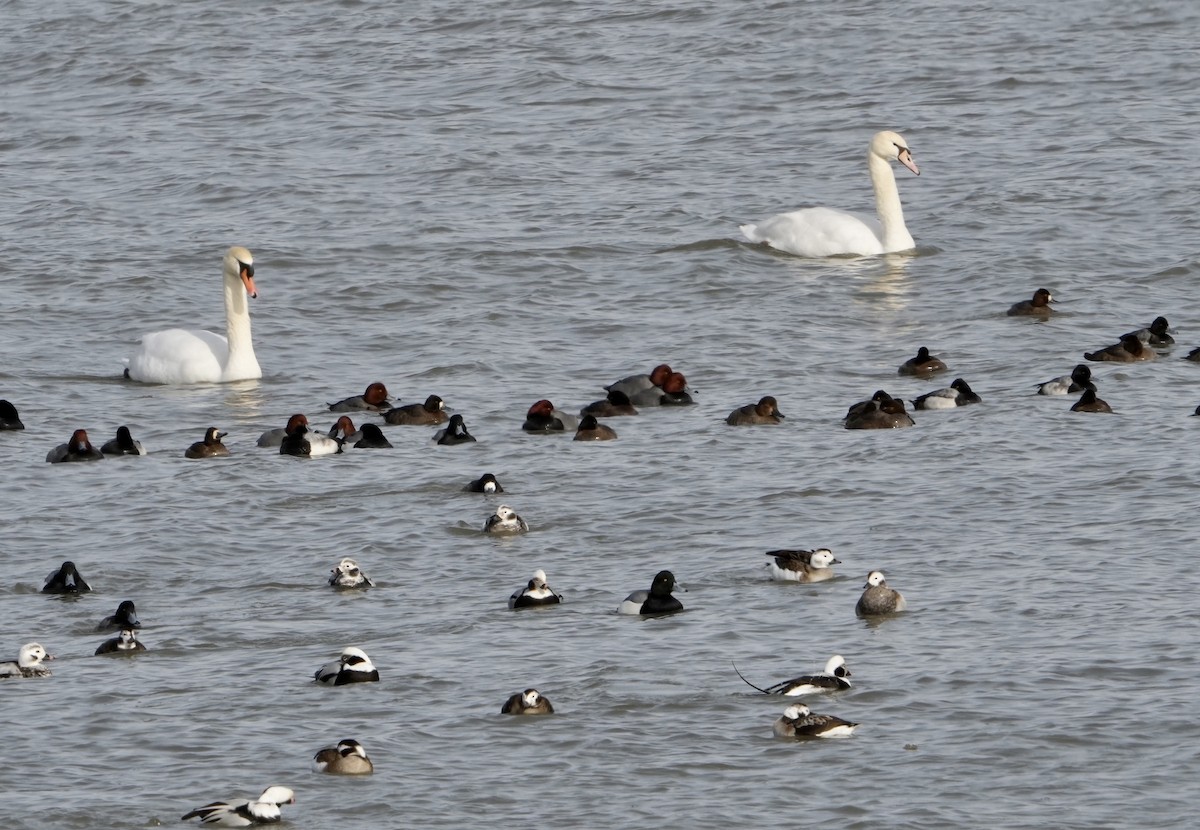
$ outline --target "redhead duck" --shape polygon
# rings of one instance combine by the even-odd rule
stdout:
[[[914,408],[922,410],[947,409],[981,402],[980,396],[974,392],[965,380],[961,378],[956,378],[949,387],[933,391],[920,396],[912,401]]]
[[[672,372],[665,379],[661,388],[656,387],[636,393],[630,397],[631,403],[637,406],[647,407],[662,406],[681,406],[692,405],[694,401],[688,391],[686,378],[682,373]]]
[[[85,593],[92,591],[91,587],[78,572],[74,563],[70,561],[64,561],[58,569],[50,573],[45,580],[42,592],[52,594]]]
[[[852,675],[846,666],[844,658],[840,655],[833,655],[826,663],[823,671],[819,674],[799,677],[778,683],[764,689],[751,683],[734,667],[741,679],[753,688],[766,694],[777,694],[785,696],[798,696],[828,692],[841,691],[851,688],[851,683],[847,678]]]
[[[632,593],[618,606],[618,613],[624,615],[659,616],[683,611],[683,604],[671,594],[677,583],[671,571],[664,570],[656,573],[649,591],[641,590]]]
[[[49,668],[42,665],[43,660],[55,660],[39,643],[28,643],[19,648],[17,660],[0,662],[0,678],[21,677],[25,678],[50,676],[52,672]]]
[[[199,818],[202,824],[230,827],[239,827],[280,822],[282,816],[280,805],[295,803],[295,798],[293,790],[283,786],[272,786],[264,791],[256,800],[246,800],[231,802],[214,802],[186,813],[181,819],[185,821],[194,818]]]
[[[485,523],[484,532],[494,534],[512,534],[526,532],[529,528],[528,523],[510,507],[506,505],[500,505],[493,515],[489,517]]]
[[[805,704],[790,705],[773,726],[773,732],[777,737],[798,739],[844,737],[849,736],[859,724],[841,719],[833,715],[813,714]]]
[[[1165,317],[1159,316],[1147,327],[1130,333],[1144,343],[1155,348],[1164,348],[1175,344],[1175,340],[1169,333],[1169,323]]]
[[[899,367],[898,374],[902,375],[924,377],[947,369],[946,365],[939,359],[931,355],[927,347],[921,346],[914,357],[909,359]]]
[[[193,443],[184,453],[185,457],[191,459],[197,459],[230,456],[230,451],[223,445],[222,440],[228,433],[219,432],[216,427],[210,427],[206,431],[203,441]]]
[[[122,629],[117,636],[104,641],[95,651],[93,655],[111,654],[115,653],[128,654],[147,651],[146,647],[138,640],[134,629]]]
[[[25,428],[20,419],[17,408],[7,400],[0,400],[0,431],[15,430],[22,430]]]
[[[46,461],[52,463],[92,461],[104,459],[104,454],[91,445],[85,430],[79,428],[73,432],[71,439],[68,443],[58,445],[47,454]]]
[[[371,449],[392,448],[393,446],[384,435],[381,429],[377,425],[368,423],[363,425],[361,429],[362,436],[353,446],[359,449]]]
[[[103,620],[96,627],[96,631],[130,629],[140,628],[142,624],[137,615],[134,603],[128,599],[120,603],[114,613]]]
[[[363,394],[359,396],[353,396],[334,403],[328,403],[329,410],[335,412],[362,411],[380,412],[390,408],[388,391],[382,382],[373,382],[367,386]]]
[[[138,456],[145,455],[146,451],[141,443],[133,438],[128,426],[122,426],[117,429],[115,438],[111,439],[102,445],[101,452],[106,455],[129,455]]]
[[[343,443],[337,439],[321,433],[312,431],[306,426],[300,426],[284,438],[280,445],[280,454],[298,457],[319,457],[341,453],[343,449]]]
[[[522,715],[537,715],[554,714],[554,709],[549,699],[543,696],[535,689],[528,689],[523,692],[514,694],[506,700],[501,709],[501,714]]]
[[[656,387],[661,388],[673,369],[665,363],[657,366],[648,374],[636,375],[629,376],[605,387],[607,392],[619,391],[631,398],[636,394]]]
[[[541,607],[562,603],[562,597],[548,586],[545,572],[539,568],[533,574],[527,585],[516,590],[509,598],[508,607],[515,610],[524,608]]]
[[[910,427],[914,425],[914,421],[906,411],[902,399],[891,398],[879,403],[873,401],[863,402],[864,406],[853,415],[847,417],[843,426],[847,429],[890,429]]]
[[[263,432],[257,440],[257,447],[279,447],[287,436],[301,427],[307,428],[309,424],[307,417],[301,413],[297,413],[290,416],[285,427],[271,429]]]
[[[390,409],[384,415],[385,422],[392,425],[436,425],[446,422],[448,418],[443,399],[436,395],[429,395],[423,403],[416,403]]]
[[[904,611],[906,607],[906,601],[901,594],[888,586],[881,571],[876,570],[869,573],[863,592],[856,605],[856,613],[859,617],[884,615]]]
[[[353,446],[364,437],[363,431],[356,428],[351,418],[346,415],[341,415],[327,433],[327,436],[338,441],[344,446],[347,444]]]
[[[767,425],[780,423],[785,417],[778,409],[776,399],[771,396],[765,396],[756,404],[750,404],[734,410],[726,419],[726,424],[735,426],[748,425]]]
[[[468,432],[462,414],[455,414],[450,418],[446,427],[438,431],[434,436],[434,442],[440,445],[454,445],[474,442],[477,440]]]
[[[1049,305],[1056,302],[1050,292],[1044,288],[1040,288],[1035,291],[1031,299],[1018,302],[1012,305],[1007,312],[1007,316],[1027,316],[1048,317],[1055,312]]]
[[[496,476],[490,473],[485,473],[479,478],[467,484],[463,489],[468,492],[491,493],[503,493],[504,489],[501,485]]]
[[[1123,335],[1119,342],[1090,353],[1085,353],[1083,358],[1095,362],[1112,362],[1127,363],[1154,360],[1157,356],[1153,349],[1143,344],[1134,333]]]
[[[343,558],[332,570],[327,584],[337,589],[353,589],[373,587],[374,583],[359,567],[355,560],[350,558]]]
[[[794,581],[804,583],[822,582],[835,578],[831,566],[840,563],[829,549],[822,548],[814,550],[789,550],[785,549],[770,551],[765,554],[774,560],[767,564],[773,578],[782,581]]]
[[[1070,375],[1061,376],[1042,383],[1037,384],[1039,395],[1057,396],[1082,392],[1088,388],[1095,389],[1090,368],[1085,364],[1078,364],[1072,371]]]
[[[352,739],[341,740],[336,746],[327,746],[318,751],[313,758],[313,767],[314,771],[330,774],[353,775],[373,774],[373,764],[360,743]]]
[[[1070,407],[1072,412],[1085,412],[1114,413],[1107,401],[1098,398],[1094,387],[1085,389],[1078,401]]]
[[[581,417],[591,415],[598,417],[612,417],[637,415],[638,411],[631,403],[627,394],[619,390],[613,390],[608,393],[606,399],[594,402],[583,407],[580,412]]]
[[[379,680],[379,673],[364,651],[356,647],[345,647],[341,653],[339,659],[326,664],[316,671],[314,676],[317,683],[336,686],[364,682],[374,682]]]
[[[550,400],[543,399],[536,402],[529,408],[526,419],[521,427],[524,431],[532,433],[543,433],[562,432],[569,429],[576,429],[577,423],[575,419],[556,409]]]
[[[589,414],[582,419],[574,436],[573,441],[594,441],[613,440],[618,437],[616,432],[610,427],[599,423],[595,416]]]

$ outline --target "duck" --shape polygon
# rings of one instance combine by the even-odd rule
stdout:
[[[389,449],[394,447],[384,435],[380,427],[374,424],[368,423],[361,427],[362,437],[352,445],[358,449]]]
[[[772,396],[764,396],[757,403],[743,406],[730,413],[725,420],[726,424],[735,426],[754,425],[767,425],[780,423],[786,417],[779,411],[776,399]]]
[[[878,410],[879,404],[893,399],[891,395],[884,390],[877,390],[871,398],[854,403],[848,408],[847,413],[843,418],[843,422],[860,415],[865,412]]]
[[[470,482],[462,489],[467,492],[488,493],[503,493],[504,489],[494,474],[490,473],[485,473],[479,478]]]
[[[310,425],[307,417],[302,413],[295,413],[289,417],[285,427],[281,428],[275,428],[264,431],[257,440],[257,447],[279,447],[287,436],[302,427],[306,428]]]
[[[137,640],[135,629],[123,628],[118,635],[103,642],[95,651],[94,655],[118,653],[127,654],[146,651],[146,647]]]
[[[392,425],[436,425],[446,422],[448,417],[445,411],[445,403],[439,395],[429,395],[423,403],[416,403],[390,409],[384,415],[385,422]]]
[[[1183,359],[1188,361],[1195,362],[1200,362],[1200,347],[1196,347],[1189,351],[1189,352]]]
[[[23,422],[20,419],[17,408],[10,401],[0,399],[0,431],[12,431],[25,429]]]
[[[60,567],[49,574],[46,578],[41,593],[56,594],[63,594],[86,593],[92,591],[91,587],[81,575],[72,561],[64,561]]]
[[[762,222],[739,226],[746,240],[799,256],[815,258],[852,255],[868,256],[912,250],[915,243],[905,224],[900,198],[891,162],[899,162],[917,176],[919,171],[907,141],[895,131],[880,131],[872,137],[867,153],[868,167],[874,192],[877,218],[824,207],[813,207],[776,215]]]
[[[227,457],[231,455],[230,451],[223,445],[222,440],[229,433],[220,432],[216,427],[211,427],[206,430],[204,439],[189,446],[184,454],[186,458],[193,459]]]
[[[861,617],[886,615],[906,610],[906,601],[901,593],[888,587],[884,575],[881,571],[876,570],[869,572],[863,593],[856,604],[856,614]]]
[[[597,417],[616,417],[637,415],[638,411],[632,404],[627,394],[619,390],[610,390],[605,399],[593,402],[583,407],[580,412],[581,418],[590,415]]]
[[[328,403],[329,411],[338,412],[360,411],[377,412],[385,411],[391,408],[387,387],[381,382],[372,382],[366,388],[362,395],[349,397],[334,403]]]
[[[46,461],[50,463],[77,462],[104,460],[104,454],[90,443],[86,430],[77,428],[73,433],[69,442],[57,446],[47,454]]]
[[[222,383],[262,378],[262,373],[253,348],[248,300],[257,298],[254,277],[253,255],[244,246],[233,246],[226,251],[222,263],[224,300],[226,319],[226,336],[200,330],[169,329],[142,336],[139,349],[128,359],[124,373],[126,378],[143,383],[182,385],[201,383]]]
[[[774,723],[773,732],[777,737],[802,739],[807,738],[828,738],[849,736],[859,724],[842,719],[833,715],[813,714],[805,704],[793,704],[786,709],[781,717]]]
[[[528,410],[522,429],[527,432],[543,434],[555,432],[561,432],[577,428],[577,420],[556,409],[551,401],[543,399],[534,403]]]
[[[1094,352],[1084,354],[1085,359],[1095,362],[1111,362],[1128,363],[1153,360],[1157,357],[1156,351],[1143,343],[1133,332],[1122,336],[1118,343],[1100,349]]]
[[[1169,323],[1166,317],[1158,316],[1148,327],[1128,333],[1136,337],[1142,342],[1156,348],[1164,348],[1175,344],[1175,340],[1169,333]]]
[[[1031,299],[1018,302],[1012,305],[1007,312],[1007,316],[1035,316],[1045,318],[1051,316],[1055,310],[1049,305],[1056,302],[1050,291],[1044,288],[1040,288],[1035,291]]]
[[[330,774],[351,775],[363,775],[373,773],[373,764],[360,743],[353,739],[343,739],[335,746],[328,746],[321,749],[314,755],[312,767],[314,771]]]
[[[116,436],[103,444],[100,451],[106,455],[114,455],[118,456],[125,455],[139,456],[146,455],[146,451],[141,443],[133,438],[131,432],[127,426],[120,426],[116,432]]]
[[[637,374],[629,376],[604,387],[607,392],[619,391],[629,397],[637,393],[654,388],[661,388],[666,379],[673,371],[669,364],[663,363],[658,365],[648,374]]]
[[[881,403],[870,401],[853,415],[846,418],[844,425],[844,429],[887,429],[904,428],[914,426],[915,422],[905,409],[903,401],[897,398],[892,398]]]
[[[1102,399],[1098,398],[1095,388],[1086,388],[1078,401],[1071,406],[1071,411],[1076,412],[1085,412],[1108,413],[1112,415],[1113,411],[1108,403]]]
[[[832,570],[831,565],[842,564],[829,549],[821,548],[813,550],[794,550],[784,549],[769,551],[765,554],[773,559],[768,565],[772,578],[781,581],[794,581],[804,583],[811,583],[827,581],[833,579],[835,575]]]
[[[501,714],[520,715],[537,715],[554,714],[553,704],[537,690],[532,688],[520,693],[512,694],[501,707]]]
[[[446,427],[438,431],[434,436],[434,442],[439,445],[453,445],[476,442],[476,439],[468,431],[461,413],[451,416]]]
[[[655,575],[649,591],[641,590],[632,593],[618,606],[618,614],[626,615],[659,616],[684,611],[682,603],[671,594],[677,583],[673,574],[670,570],[662,570]]]
[[[1090,367],[1085,364],[1078,364],[1069,375],[1060,376],[1037,385],[1039,395],[1056,396],[1078,393],[1090,388],[1095,390]]]
[[[231,802],[214,802],[190,811],[180,818],[184,821],[194,818],[199,818],[202,824],[209,824],[226,827],[242,827],[280,822],[282,817],[281,805],[295,803],[294,791],[284,786],[272,786],[267,789],[256,799]]]
[[[279,454],[300,457],[319,457],[341,453],[343,449],[343,444],[340,440],[312,430],[305,426],[301,426],[286,435],[280,445]]]
[[[938,358],[931,355],[927,347],[921,346],[916,355],[903,363],[898,370],[899,375],[924,377],[947,370],[946,364]]]
[[[595,416],[590,414],[583,417],[574,436],[573,441],[596,441],[615,440],[618,436],[615,430],[608,426],[598,422]]]
[[[316,671],[314,676],[317,683],[334,686],[365,682],[375,682],[379,680],[379,674],[376,668],[363,650],[356,647],[347,647],[342,650],[339,659],[329,662]]]
[[[0,662],[0,679],[14,677],[26,678],[51,676],[52,672],[48,667],[42,665],[43,661],[49,661],[55,659],[39,643],[34,642],[23,645],[19,650],[17,660]]]
[[[351,418],[347,415],[341,415],[327,433],[327,436],[340,442],[344,448],[347,444],[353,446],[364,437],[363,431],[356,428]]]
[[[949,387],[936,390],[920,396],[912,401],[914,409],[925,410],[948,409],[981,402],[980,396],[974,392],[966,381],[962,378],[956,378]]]
[[[96,631],[130,629],[140,628],[142,624],[137,615],[133,601],[125,600],[120,603],[114,613],[101,621],[96,627]]]
[[[661,388],[656,387],[636,393],[630,396],[630,401],[634,406],[645,407],[654,407],[685,406],[694,404],[694,400],[688,390],[686,378],[682,373],[672,372],[665,379]]]
[[[527,608],[542,607],[560,604],[562,600],[562,596],[548,586],[545,572],[539,568],[533,574],[527,585],[517,589],[510,597],[508,601],[508,607],[515,610]]]
[[[521,517],[508,505],[501,505],[496,508],[496,512],[485,521],[484,533],[499,534],[512,534],[526,532],[529,528],[527,522]]]
[[[827,662],[822,672],[815,675],[802,676],[778,683],[764,689],[751,683],[734,667],[741,679],[753,688],[766,694],[776,694],[786,696],[797,696],[845,690],[851,688],[851,682],[845,678],[852,676],[842,655],[833,655]]]
[[[342,558],[338,564],[331,569],[331,574],[328,580],[329,585],[338,589],[349,589],[373,587],[374,583],[365,573],[361,571],[356,561],[350,558]]]

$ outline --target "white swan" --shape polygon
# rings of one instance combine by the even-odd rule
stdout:
[[[215,383],[261,378],[262,373],[253,350],[247,294],[250,298],[256,297],[252,253],[244,247],[234,246],[226,252],[223,263],[224,299],[227,323],[227,337],[204,330],[170,329],[143,335],[140,348],[127,362],[126,376],[133,380],[148,383],[168,384]]]
[[[842,255],[874,255],[909,250],[916,246],[905,225],[899,194],[890,162],[898,161],[918,176],[919,170],[904,139],[893,131],[881,131],[873,137],[868,152],[868,166],[874,189],[878,219],[825,207],[808,208],[776,215],[760,223],[739,226],[748,241],[765,244],[782,251],[808,257],[824,257]]]

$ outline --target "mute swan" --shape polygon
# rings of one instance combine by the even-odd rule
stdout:
[[[181,384],[226,382],[261,378],[262,373],[254,354],[247,297],[255,298],[253,258],[250,251],[239,245],[227,250],[223,260],[224,300],[227,324],[227,336],[201,330],[168,329],[142,336],[140,349],[129,359],[125,375],[138,382],[165,384]]]
[[[874,190],[878,219],[824,207],[808,208],[776,215],[760,223],[739,226],[748,241],[767,244],[778,250],[807,257],[824,257],[842,255],[875,255],[912,249],[915,244],[905,225],[898,190],[890,162],[898,161],[918,176],[919,170],[904,139],[893,131],[881,131],[873,137],[868,152],[868,166]]]

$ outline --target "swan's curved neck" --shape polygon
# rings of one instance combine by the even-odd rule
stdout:
[[[248,301],[248,296],[239,275],[227,270],[224,276],[224,300],[227,322],[228,357],[224,369],[226,374],[243,366],[253,366],[257,369],[257,361],[253,349]]]
[[[892,252],[908,250],[915,247],[915,242],[907,230],[895,177],[891,164],[883,158],[873,153],[869,153],[869,169],[875,193],[876,212],[882,227],[882,244],[885,252]]]

